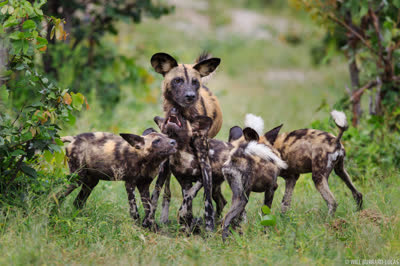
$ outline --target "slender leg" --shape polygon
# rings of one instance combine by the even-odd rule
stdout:
[[[171,198],[170,182],[171,178],[171,174],[170,172],[167,176],[164,188],[164,193],[162,205],[162,209],[160,221],[165,224],[168,222],[169,214],[169,209]]]
[[[74,206],[77,208],[82,208],[86,202],[92,191],[95,186],[99,183],[99,179],[96,179],[92,178],[86,181],[88,181],[89,182],[84,181],[82,185],[81,191],[79,193],[74,202]]]
[[[130,213],[131,217],[135,220],[138,220],[139,218],[139,214],[137,206],[134,192],[136,185],[134,182],[125,182],[126,191],[128,195],[129,206],[130,208]]]
[[[240,214],[244,211],[248,201],[248,197],[242,192],[240,196],[240,194],[238,194],[238,191],[234,191],[236,192],[233,192],[232,201],[232,205],[229,211],[225,217],[224,220],[222,237],[224,241],[229,234],[229,227],[231,223],[232,220],[237,219],[239,218]]]
[[[158,177],[156,181],[155,187],[152,194],[151,199],[152,208],[149,215],[149,218],[153,220],[155,219],[155,214],[157,207],[158,199],[163,186],[166,180],[166,179],[170,178],[171,172],[170,174],[169,160],[166,160],[165,162],[160,165]],[[168,208],[166,209],[167,213],[164,213],[161,215],[168,218]]]
[[[271,208],[274,196],[274,194],[278,186],[276,182],[275,184],[268,186],[267,190],[265,191],[264,198],[264,205],[266,205],[270,208]]]
[[[216,210],[215,219],[219,219],[223,210],[224,206],[228,203],[227,202],[223,196],[222,193],[221,189],[221,185],[216,185],[218,186],[213,187],[212,195],[213,199],[216,203]]]
[[[192,197],[188,192],[194,190],[191,190],[192,184],[190,183],[183,183],[181,184],[182,188],[182,193],[183,201],[178,213],[179,219],[180,224],[184,225],[187,231],[189,231],[192,225],[193,220],[192,205]]]
[[[334,169],[335,173],[340,177],[351,191],[356,202],[359,210],[362,209],[363,201],[363,195],[356,189],[351,180],[350,177],[344,167],[344,158],[343,158],[339,160]]]
[[[241,219],[240,220],[242,214],[245,213],[245,207],[248,201],[248,197],[250,193],[249,188],[243,188],[243,181],[241,180],[246,180],[246,177],[243,177],[241,173],[231,166],[233,165],[227,165],[222,169],[224,176],[228,183],[232,191],[232,204],[230,209],[224,218],[223,224],[223,228],[222,237],[224,241],[229,234],[229,227],[232,222],[238,223]],[[245,194],[245,189],[247,190]]]
[[[194,145],[196,153],[197,158],[199,162],[201,170],[204,189],[205,201],[205,221],[206,227],[205,225],[207,231],[213,231],[215,223],[214,222],[214,209],[212,201],[212,171],[211,166],[208,155],[208,144],[207,137],[206,136],[202,137],[196,137],[194,141]]]
[[[150,182],[145,182],[147,183],[141,184],[137,186],[141,196],[141,199],[145,213],[145,216],[142,225],[144,227],[152,227],[154,224],[154,220],[151,220],[149,216],[149,215],[151,211],[152,207],[150,199],[150,194],[149,190]]]
[[[285,193],[282,202],[281,208],[283,213],[284,213],[290,208],[293,191],[297,181],[299,177],[299,174],[291,174],[286,177],[285,178]]]
[[[334,215],[337,207],[337,204],[335,198],[329,188],[328,181],[326,175],[320,174],[315,174],[313,173],[312,177],[316,187],[319,192],[326,202],[328,206],[328,214],[332,216]]]

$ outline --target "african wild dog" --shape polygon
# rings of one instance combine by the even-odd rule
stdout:
[[[214,226],[213,215],[214,212],[211,198],[212,192],[212,177],[209,159],[207,155],[208,146],[207,137],[213,138],[220,130],[222,123],[222,114],[218,100],[203,83],[204,79],[212,73],[213,73],[220,63],[220,58],[211,58],[207,53],[203,53],[196,61],[195,64],[178,64],[176,60],[171,56],[165,53],[155,53],[151,59],[151,64],[155,71],[163,75],[164,79],[162,84],[164,116],[165,118],[173,107],[189,122],[193,122],[194,118],[200,115],[211,117],[212,123],[207,136],[200,136],[196,139],[193,142],[197,156],[203,158],[200,162],[201,173],[204,186],[205,201],[207,206],[205,214],[207,230],[213,230]],[[161,221],[167,223],[170,197],[171,195],[169,186],[170,174],[169,164],[167,160],[161,168],[154,192],[152,196],[152,204],[157,207],[157,202],[160,191],[165,181],[166,181]]]
[[[71,173],[76,173],[79,177],[77,184],[71,184],[66,191],[60,198],[61,200],[67,196],[79,186],[82,185],[81,190],[75,200],[74,205],[79,208],[83,206],[94,188],[100,180],[119,181],[125,181],[126,190],[128,195],[130,210],[130,214],[133,219],[138,220],[139,215],[135,200],[134,190],[137,185],[145,211],[145,217],[142,225],[146,227],[152,226],[155,222],[151,219],[154,209],[151,205],[149,191],[149,187],[152,181],[157,174],[159,165],[164,161],[172,154],[176,152],[176,141],[163,134],[157,133],[152,129],[146,129],[142,136],[131,134],[121,134],[117,136],[110,133],[97,132],[93,133],[85,133],[74,136],[61,137],[63,142],[71,142],[66,148],[66,152]]]
[[[271,145],[267,143],[259,143],[259,135],[253,128],[248,127],[243,130],[243,134],[246,141],[239,144],[238,146],[231,150],[229,159],[223,165],[222,171],[232,191],[232,204],[230,209],[224,218],[222,236],[223,240],[229,235],[229,227],[234,220],[236,225],[240,220],[240,216],[244,214],[249,198],[250,192],[264,192],[264,204],[271,207],[275,191],[278,187],[277,182],[277,178],[281,170],[287,168],[287,164],[281,159],[278,151]]]
[[[184,224],[187,230],[193,228],[192,201],[198,191],[202,186],[202,182],[200,164],[200,160],[197,156],[192,145],[192,138],[199,134],[206,134],[212,123],[211,117],[203,116],[197,116],[191,123],[181,116],[180,113],[172,109],[169,115],[166,119],[158,117],[154,119],[163,133],[176,140],[178,145],[177,152],[169,157],[169,161],[171,170],[181,186],[183,198],[183,202],[179,212],[180,222]],[[224,180],[222,169],[224,162],[228,160],[230,151],[234,148],[235,140],[231,143],[213,139],[209,139],[209,146],[208,155],[210,159],[213,179],[212,180],[212,197],[216,203],[216,212],[215,217],[218,218],[221,214],[224,207],[227,203],[221,192],[221,185]],[[235,131],[234,127],[231,132]],[[192,186],[195,181],[196,185]],[[206,208],[208,203],[206,202]]]
[[[344,167],[345,150],[340,141],[344,131],[348,128],[347,120],[344,113],[334,110],[331,115],[336,125],[339,129],[339,135],[336,137],[329,133],[323,131],[312,129],[300,129],[287,133],[277,134],[282,126],[281,125],[271,130],[272,134],[266,135],[263,139],[264,142],[268,142],[274,146],[280,153],[283,160],[288,164],[288,168],[281,171],[280,175],[284,178],[286,183],[285,192],[282,203],[282,211],[284,212],[288,210],[290,206],[292,194],[296,183],[301,173],[312,173],[312,178],[316,187],[328,205],[328,214],[334,215],[337,205],[335,198],[329,188],[328,181],[329,176],[332,170],[341,178],[352,192],[353,196],[357,203],[359,209],[361,209],[363,201],[361,193],[356,189]]]

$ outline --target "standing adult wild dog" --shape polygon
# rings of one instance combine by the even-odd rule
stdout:
[[[212,194],[212,180],[210,163],[208,157],[208,145],[207,138],[213,138],[219,131],[222,124],[222,114],[218,100],[203,83],[204,78],[213,73],[220,63],[220,58],[210,58],[210,54],[204,53],[199,56],[194,64],[178,64],[176,60],[171,56],[165,53],[155,53],[151,59],[151,64],[155,71],[163,75],[164,79],[162,85],[164,117],[168,119],[171,109],[175,108],[183,117],[191,123],[198,115],[209,116],[212,120],[212,124],[206,136],[196,137],[193,142],[200,165],[202,175],[205,197],[205,210],[206,230],[214,230],[214,213],[211,196]],[[155,189],[152,196],[152,203],[156,207],[160,191],[165,181],[166,183],[161,220],[162,223],[168,221],[168,213],[170,197],[169,181],[171,174],[168,161],[161,166]]]

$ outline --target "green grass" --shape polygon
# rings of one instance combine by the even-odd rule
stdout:
[[[249,265],[260,264],[343,265],[346,259],[400,259],[400,191],[400,172],[382,169],[354,179],[357,188],[364,194],[365,208],[363,212],[356,212],[356,207],[350,192],[336,175],[331,175],[330,186],[339,204],[335,217],[327,217],[327,208],[308,175],[302,177],[295,188],[291,211],[284,215],[280,214],[280,204],[284,190],[284,181],[280,178],[271,212],[277,215],[277,225],[272,228],[264,228],[259,224],[263,194],[252,194],[247,208],[248,222],[242,225],[242,235],[235,234],[226,243],[222,243],[220,226],[215,234],[187,236],[181,232],[175,218],[181,202],[181,196],[178,183],[173,179],[172,188],[173,195],[170,211],[171,224],[162,227],[160,233],[150,232],[133,223],[129,216],[127,198],[123,182],[101,182],[94,191],[83,210],[77,211],[71,206],[77,191],[70,195],[55,215],[49,215],[50,197],[27,199],[28,207],[22,210],[13,206],[3,209],[0,218],[0,265],[95,264],[196,264]],[[303,14],[285,9],[265,9],[258,5],[250,7],[267,16],[281,17],[297,27],[301,42],[297,47],[282,41],[279,33],[273,33],[271,40],[258,40],[237,36],[220,37],[218,28],[230,23],[230,8],[239,8],[245,1],[218,1],[217,5],[210,1],[207,10],[195,11],[197,15],[223,14],[221,18],[210,21],[206,30],[183,32],[178,22],[188,23],[189,19],[185,14],[194,10],[182,10],[177,6],[176,14],[157,20],[147,20],[137,25],[117,25],[122,31],[117,37],[107,36],[104,41],[115,47],[121,53],[135,57],[138,63],[150,69],[149,58],[156,52],[162,51],[170,53],[184,62],[191,62],[204,49],[210,50],[214,56],[222,57],[222,64],[207,86],[219,97],[224,116],[223,127],[217,138],[226,140],[229,128],[235,125],[243,125],[244,115],[249,112],[264,116],[267,130],[283,122],[285,131],[309,126],[313,120],[328,117],[328,112],[315,112],[323,100],[331,106],[343,95],[345,86],[349,83],[346,62],[338,56],[330,65],[315,67],[310,61],[310,47],[321,40],[322,32],[308,21]],[[151,118],[162,113],[159,85],[162,77],[156,76],[156,80],[152,85],[152,94],[158,99],[156,103],[149,103],[138,111],[133,108],[135,100],[133,92],[142,88],[126,86],[122,90],[122,101],[109,113],[104,113],[94,96],[89,96],[91,109],[83,112],[75,127],[64,130],[64,135],[90,131],[132,132],[139,133],[147,127],[156,127]],[[194,214],[200,217],[203,213],[202,197],[198,196],[194,205]],[[224,183],[223,192],[229,203],[231,195],[228,185]],[[351,173],[355,163],[351,161],[347,163]],[[225,207],[224,214],[229,210],[230,203]],[[142,217],[144,212],[138,200]]]
[[[277,216],[277,226],[265,229],[259,224],[262,201],[262,194],[253,194],[247,207],[248,223],[242,225],[242,235],[232,236],[226,243],[222,243],[220,229],[215,234],[187,236],[179,231],[175,216],[181,200],[177,182],[173,182],[173,191],[172,206],[170,214],[171,224],[162,227],[160,233],[156,234],[143,229],[139,225],[134,225],[128,214],[127,197],[122,183],[101,182],[90,197],[86,206],[81,212],[71,207],[76,192],[63,204],[58,214],[50,216],[46,204],[49,200],[41,199],[42,206],[32,206],[28,214],[21,211],[9,209],[1,216],[0,257],[0,265],[15,264],[19,265],[32,264],[155,264],[206,264],[210,263],[227,265],[278,264],[344,264],[344,259],[387,259],[399,257],[400,214],[399,173],[393,173],[387,176],[371,178],[364,184],[356,183],[357,187],[364,193],[365,209],[361,212],[355,212],[355,204],[349,191],[337,176],[332,174],[330,184],[339,204],[335,218],[327,218],[327,209],[325,203],[315,189],[309,176],[302,177],[295,189],[292,210],[283,216],[279,213],[284,188],[281,178],[272,209]],[[196,199],[194,207],[196,215],[202,214],[201,199]],[[230,194],[225,186],[224,193],[228,199]],[[143,218],[143,209],[139,210]]]

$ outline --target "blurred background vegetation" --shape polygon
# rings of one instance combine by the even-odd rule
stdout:
[[[347,166],[352,178],[363,192],[372,193],[366,203],[386,219],[397,205],[385,206],[399,200],[399,180],[400,154],[399,115],[399,26],[399,1],[325,1],[303,0],[280,1],[276,0],[224,0],[218,1],[156,0],[118,0],[26,1],[0,1],[0,183],[1,233],[5,239],[18,235],[8,221],[24,220],[25,215],[50,204],[49,198],[66,184],[73,181],[66,166],[60,136],[92,131],[125,132],[139,133],[149,127],[155,127],[153,117],[162,113],[160,85],[162,78],[152,70],[149,61],[155,52],[167,52],[182,62],[191,63],[204,49],[223,60],[207,86],[219,97],[225,120],[217,138],[226,141],[230,126],[243,125],[245,113],[253,113],[264,117],[266,130],[284,122],[283,131],[311,127],[336,133],[336,129],[329,117],[329,111],[336,108],[345,110],[353,125],[343,138],[347,153]],[[130,223],[123,185],[103,182],[92,195],[86,211],[89,221],[79,217],[78,213],[70,208],[49,221],[36,216],[38,224],[55,227],[54,238],[65,237],[75,230],[82,232],[59,245],[69,247],[91,243],[95,246],[97,239],[85,240],[85,223],[98,226],[95,236],[120,240],[134,235],[129,245],[141,244],[141,234],[148,234],[136,228],[137,234],[126,229]],[[382,253],[369,242],[355,241],[361,235],[354,228],[362,218],[345,217],[353,222],[346,225],[347,231],[334,232],[333,241],[324,243],[338,253],[321,253],[332,260],[364,254],[391,254],[389,249]],[[293,207],[297,212],[308,212],[319,201],[318,209],[325,206],[307,178],[303,178],[296,188],[300,193]],[[340,203],[338,213],[343,216],[347,214],[349,192],[342,190],[343,184],[334,180],[333,188]],[[304,230],[311,230],[315,219],[324,225],[321,212],[312,212],[309,218],[301,216],[293,219],[305,219]],[[388,231],[380,225],[382,232],[376,232],[377,239],[387,246],[393,237],[386,237],[400,230]],[[14,260],[27,262],[16,253],[21,242],[16,241],[3,262]],[[185,256],[191,258],[204,256],[200,238],[197,246],[185,251]],[[179,187],[174,181],[172,216],[180,204]],[[287,248],[286,234],[277,232],[273,239]],[[247,234],[256,237],[261,229],[253,224],[246,227]],[[281,219],[277,226],[300,226],[293,220]],[[101,220],[110,221],[111,227],[104,227],[104,231],[111,230],[113,234],[103,236]],[[277,211],[284,187],[280,185],[274,205]],[[258,194],[252,200],[254,213],[262,201]],[[336,239],[354,239],[338,249]],[[35,253],[28,248],[26,252],[39,263],[44,262]],[[313,233],[315,237],[325,231],[317,226]],[[115,224],[120,225],[124,231],[114,234]],[[299,247],[291,246],[286,252],[298,252]],[[308,258],[321,259],[321,254],[309,254]],[[346,246],[359,247],[353,255]],[[150,248],[145,261],[150,262],[152,256]],[[225,186],[224,193],[230,199],[229,187]],[[76,250],[67,254],[71,262]],[[165,253],[159,258],[167,258],[174,253]],[[238,247],[249,245],[238,240]],[[94,257],[86,262],[98,262]],[[255,214],[249,218],[258,219]]]

